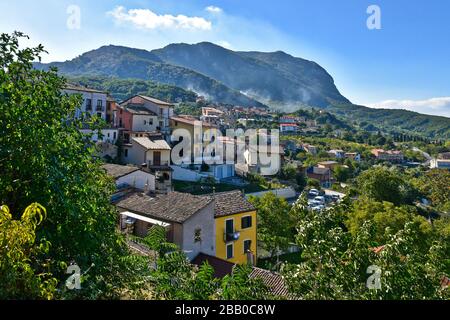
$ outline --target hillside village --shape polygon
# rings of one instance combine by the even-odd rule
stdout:
[[[100,87],[68,81],[56,69],[40,70],[33,63],[43,52],[43,47],[19,49],[19,39],[25,37],[21,32],[0,36],[0,131],[0,242],[7,244],[0,247],[0,299],[93,299],[230,300],[352,300],[365,299],[384,300],[450,299],[450,142],[444,138],[414,134],[408,131],[384,130],[375,122],[353,121],[330,112],[327,108],[307,106],[286,112],[271,109],[262,104],[251,106],[219,102],[171,85],[142,90],[126,88],[130,82],[122,82],[120,99]],[[382,277],[378,282],[368,283],[372,272]],[[167,99],[150,92],[168,93]]]
[[[210,104],[201,96],[196,101],[202,105],[200,117],[189,114],[176,114],[176,104],[143,95],[131,96],[120,102],[115,101],[107,92],[72,84],[66,86],[64,92],[83,96],[83,104],[77,113],[95,116],[105,124],[100,133],[84,130],[97,145],[97,156],[105,161],[103,168],[115,181],[117,189],[111,200],[118,210],[118,226],[122,233],[144,238],[152,227],[157,226],[164,228],[167,241],[176,244],[193,264],[199,265],[207,261],[221,277],[231,273],[235,264],[248,264],[254,267],[254,274],[265,279],[282,276],[272,271],[257,268],[259,259],[266,260],[270,257],[258,242],[257,228],[258,208],[248,201],[248,197],[261,197],[270,192],[293,204],[305,195],[309,210],[319,213],[343,200],[346,195],[354,195],[351,182],[363,171],[373,166],[386,165],[408,170],[412,168],[433,169],[450,169],[450,151],[443,148],[439,154],[432,156],[404,142],[387,141],[379,132],[373,140],[378,142],[350,141],[343,138],[345,127],[318,122],[325,113],[302,111],[296,114],[282,114],[262,108],[250,108]],[[171,134],[176,129],[185,129],[194,137],[194,124],[201,124],[205,130],[216,130],[221,133],[230,128],[255,129],[259,132],[264,126],[279,130],[281,141],[278,154],[282,168],[276,175],[266,175],[258,159],[252,159],[251,148],[247,142],[245,146],[245,164],[186,164],[176,165],[171,162],[171,150],[178,143],[171,140]],[[221,143],[232,146],[236,157],[238,152],[233,141],[221,136]],[[213,141],[214,137],[205,135],[207,142]],[[274,283],[279,287],[284,282],[280,279]],[[297,251],[294,245],[291,250]]]

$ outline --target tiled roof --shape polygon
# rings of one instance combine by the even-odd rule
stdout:
[[[213,128],[217,128],[218,127],[214,125],[207,122],[204,122],[195,118],[191,117],[174,116],[170,118],[171,120],[194,126],[196,121],[201,122],[202,126],[205,127]]]
[[[134,192],[119,200],[115,205],[120,208],[152,218],[170,222],[182,223],[212,202],[214,198],[205,196],[197,196],[186,193],[173,192],[163,195],[150,196],[142,193]]]
[[[90,88],[75,84],[67,83],[64,87],[64,89],[69,90],[87,92],[96,93],[100,93],[107,94],[107,92],[91,88]]]
[[[156,116],[156,113],[144,107],[144,105],[140,104],[128,104],[121,107],[133,114],[140,115],[151,115]]]
[[[133,137],[131,139],[140,145],[149,150],[171,150],[171,148],[165,140],[152,140],[147,137]]]
[[[263,283],[267,286],[270,292],[274,295],[280,297],[289,298],[294,299],[293,295],[289,291],[284,280],[280,274],[266,270],[255,267],[253,267],[252,271],[249,276],[252,278],[257,278],[261,279]]]
[[[214,269],[214,277],[217,278],[222,278],[232,273],[235,264],[232,263],[219,258],[215,257],[202,253],[201,253],[197,255],[191,263],[200,267],[202,265],[206,262]]]
[[[256,210],[254,206],[245,198],[241,191],[237,190],[236,191],[217,193],[214,195],[215,201],[215,216],[217,217],[230,215],[245,212],[252,211]]]
[[[139,168],[132,166],[128,166],[113,164],[104,164],[106,165],[102,165],[102,168],[106,170],[107,174],[114,178],[115,179],[122,177],[131,173],[139,170]]]
[[[167,102],[151,97],[143,95],[139,95],[139,97],[140,97],[155,104],[159,105],[172,107],[174,105],[171,103]]]

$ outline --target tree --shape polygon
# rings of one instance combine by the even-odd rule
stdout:
[[[286,200],[277,196],[271,192],[270,192],[259,198],[253,196],[248,199],[258,210],[258,240],[265,249],[273,256],[280,250],[285,250],[293,239],[293,230],[294,224],[289,213],[290,207]]]
[[[352,234],[345,227],[344,222],[346,213],[349,209],[348,203],[344,203],[331,210],[325,210],[319,215],[302,215],[297,228],[298,234],[296,238],[298,245],[302,248],[303,262],[296,265],[286,265],[283,272],[292,293],[303,299],[385,299],[389,300],[402,299],[449,299],[450,291],[441,287],[441,280],[450,270],[447,259],[447,254],[450,248],[448,241],[437,234],[424,238],[420,221],[408,221],[396,232],[389,235],[381,247],[373,241],[376,231],[371,220],[366,220],[358,230]],[[381,270],[380,282],[381,290],[370,289],[366,287],[370,275],[367,270]],[[302,210],[295,205],[292,210]]]
[[[51,244],[48,253],[50,268],[55,277],[62,280],[66,279],[64,266],[72,262],[78,264],[82,271],[91,270],[82,277],[82,290],[76,292],[78,295],[91,298],[114,296],[122,283],[118,277],[121,269],[120,258],[127,253],[126,246],[116,231],[116,212],[109,200],[115,185],[101,168],[99,162],[92,157],[96,145],[87,136],[79,131],[83,123],[96,130],[100,126],[96,118],[74,119],[75,110],[81,105],[81,97],[62,94],[66,79],[58,76],[56,70],[40,71],[33,69],[32,62],[39,59],[44,50],[41,44],[35,48],[19,49],[19,39],[25,36],[17,31],[11,35],[5,34],[0,35],[0,120],[0,203],[4,203],[15,213],[24,211],[27,204],[38,202],[47,208],[47,219],[43,221],[37,234],[37,241],[48,240]]]
[[[342,182],[346,182],[350,175],[350,171],[348,168],[341,166],[339,166],[334,169],[334,175],[337,181]]]
[[[405,203],[406,198],[407,200],[411,196],[406,196],[409,191],[409,185],[404,181],[399,172],[390,170],[384,167],[374,167],[364,172],[358,177],[357,181],[361,194],[370,198],[376,201],[388,201],[397,204]]]
[[[413,180],[413,184],[417,187],[424,197],[428,198],[436,208],[443,211],[450,212],[450,171],[446,170],[438,169],[434,169],[429,171],[417,178]]]
[[[54,297],[56,289],[57,281],[49,270],[43,258],[48,252],[51,243],[43,239],[36,242],[36,229],[44,220],[46,216],[46,209],[39,204],[35,203],[26,208],[20,220],[14,220],[6,204],[0,207],[0,299],[50,299]]]

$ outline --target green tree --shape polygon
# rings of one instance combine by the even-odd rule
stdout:
[[[272,257],[278,252],[276,251],[286,249],[291,241],[293,241],[293,230],[294,224],[290,215],[290,207],[286,200],[277,196],[271,192],[270,192],[259,198],[253,196],[248,199],[258,210],[258,232],[257,237],[264,249],[266,249]]]
[[[59,279],[66,279],[64,265],[74,261],[79,265],[82,271],[91,270],[82,277],[82,289],[76,294],[90,298],[114,296],[122,283],[118,275],[122,267],[118,262],[123,255],[127,253],[126,247],[116,231],[116,211],[109,201],[114,185],[100,167],[100,163],[92,157],[95,146],[88,136],[80,132],[83,122],[94,129],[99,127],[96,119],[74,119],[75,110],[81,103],[81,97],[64,95],[62,91],[66,81],[57,75],[56,70],[40,71],[33,69],[32,62],[39,59],[44,50],[41,44],[35,48],[19,49],[19,39],[25,36],[21,33],[17,32],[11,35],[2,34],[0,38],[0,119],[0,202],[10,206],[12,212],[22,212],[28,203],[40,203],[47,208],[47,218],[42,224],[37,234],[37,242],[45,239],[51,243],[48,254],[52,273]]]
[[[441,287],[441,280],[449,271],[447,256],[449,248],[448,241],[438,235],[428,238],[423,238],[422,225],[420,221],[408,221],[396,232],[389,235],[382,246],[373,241],[376,231],[371,220],[366,220],[360,228],[353,234],[347,231],[343,223],[349,207],[345,202],[341,205],[331,210],[324,211],[319,215],[303,215],[298,225],[297,243],[302,249],[304,262],[294,265],[288,265],[284,267],[284,273],[289,287],[293,294],[304,299],[385,299],[389,300],[406,299],[449,299],[450,291]],[[366,270],[371,266],[381,270],[381,290],[368,289],[366,286],[369,275]],[[302,210],[295,205],[293,210]]]
[[[399,172],[394,170],[390,170],[384,167],[374,167],[366,171],[365,171],[358,177],[357,181],[361,194],[377,201],[387,201],[396,204],[401,204],[412,197],[408,195],[410,187],[408,183],[404,180]]]
[[[6,204],[0,207],[0,299],[53,299],[58,281],[53,276],[43,258],[48,252],[50,243],[44,239],[36,241],[36,229],[43,222],[46,217],[46,210],[40,205],[35,203],[26,208],[20,220],[14,220]]]

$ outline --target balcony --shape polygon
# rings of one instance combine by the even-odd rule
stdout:
[[[224,232],[224,241],[227,242],[235,241],[239,240],[240,236],[240,232],[234,231],[236,232]]]

